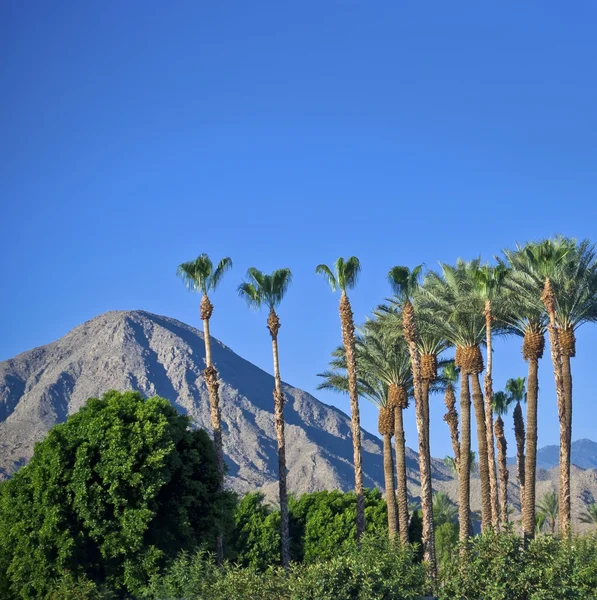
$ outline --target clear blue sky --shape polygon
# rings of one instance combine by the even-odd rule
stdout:
[[[595,192],[597,185],[597,5],[593,2],[362,2],[347,1],[257,2],[133,1],[4,3],[0,3],[0,290],[0,360],[56,339],[85,320],[112,309],[144,309],[198,325],[198,297],[188,294],[175,276],[176,265],[201,253],[232,257],[235,267],[214,298],[213,334],[250,361],[271,372],[270,345],[263,314],[249,312],[234,291],[249,265],[266,270],[289,266],[295,282],[281,308],[281,366],[283,379],[312,393],[340,336],[336,298],[313,272],[316,264],[356,253],[364,269],[352,302],[359,321],[390,292],[384,279],[389,267],[494,255],[504,246],[557,233],[597,239]],[[579,333],[578,356],[574,361],[575,391],[574,438],[594,437],[594,356],[597,328],[587,327]],[[558,443],[558,425],[549,355],[541,364],[540,444]],[[499,342],[495,357],[496,387],[526,371],[517,340]],[[432,451],[441,457],[451,450],[440,397],[433,403]],[[364,405],[363,424],[376,432],[376,411]],[[408,416],[408,445],[417,446],[413,415]],[[317,393],[319,398],[347,409],[345,398]]]

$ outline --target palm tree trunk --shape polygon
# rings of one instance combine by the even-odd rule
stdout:
[[[435,552],[435,542],[433,512],[431,474],[431,466],[428,458],[425,420],[424,415],[424,401],[421,378],[420,356],[417,346],[417,334],[413,304],[407,301],[402,310],[404,336],[408,346],[412,369],[416,419],[418,434],[419,463],[421,487],[422,531],[422,542],[424,553],[424,559],[427,563],[431,579],[435,580],[437,576],[437,568]]]
[[[383,435],[383,458],[384,468],[385,492],[387,508],[388,524],[388,534],[390,539],[394,539],[398,531],[398,522],[396,500],[394,481],[394,465],[392,453],[392,433],[387,433]]]
[[[471,373],[472,387],[472,395],[477,427],[477,436],[479,455],[479,469],[481,486],[482,532],[491,527],[492,518],[490,488],[488,458],[487,436],[486,432],[485,421],[484,401],[479,379],[479,373]]]
[[[455,407],[456,402],[453,385],[448,383],[445,393],[445,404],[447,408],[447,412],[444,416],[444,420],[448,424],[454,456],[454,462],[456,469],[456,473],[458,474],[460,455],[460,448],[458,428],[458,414]]]
[[[566,422],[565,435],[563,441],[564,450],[563,459],[565,476],[562,480],[560,494],[560,523],[561,531],[566,532],[565,535],[569,535],[571,528],[571,484],[570,480],[571,458],[572,407],[572,382],[571,363],[570,356],[564,355],[562,358],[562,373],[565,397],[566,409]]]
[[[210,319],[213,312],[213,307],[207,295],[204,295],[201,301],[200,308],[200,315],[203,321],[205,350],[206,356],[206,368],[204,371],[204,376],[209,395],[211,423],[212,426],[218,476],[220,481],[219,488],[221,491],[223,485],[225,473],[222,433],[221,428],[221,410],[220,406],[218,373],[212,362],[210,328]],[[221,532],[216,536],[216,556],[217,564],[221,565],[224,559],[223,536]]]
[[[471,436],[470,407],[471,401],[469,383],[469,375],[465,372],[461,372],[460,406],[461,434],[459,471],[458,475],[459,479],[459,539],[464,549],[471,534],[470,525],[470,466]]]
[[[353,457],[355,473],[356,517],[356,531],[357,539],[361,539],[366,527],[362,461],[360,415],[358,399],[356,358],[353,314],[347,294],[342,292],[340,303],[340,315],[342,331],[342,337],[346,355],[351,415],[353,450]]]
[[[279,485],[280,520],[281,555],[282,565],[287,569],[290,565],[289,522],[287,488],[287,473],[285,453],[285,422],[283,413],[285,400],[283,392],[279,366],[279,357],[277,336],[280,325],[278,317],[272,307],[268,317],[268,325],[272,338],[272,344],[275,384],[274,395],[274,418],[277,437],[278,453]]]
[[[485,309],[487,354],[486,371],[484,380],[485,402],[485,426],[487,439],[489,480],[490,486],[491,518],[492,526],[496,532],[499,527],[499,517],[498,494],[495,455],[493,425],[492,351],[492,325],[493,321],[491,301],[487,299]]]
[[[520,488],[520,500],[521,508],[525,503],[526,488],[525,475],[525,457],[524,453],[525,437],[525,433],[524,422],[520,402],[518,402],[513,412],[514,428],[517,447],[517,470]]]
[[[522,516],[523,534],[525,545],[535,536],[536,501],[536,472],[537,438],[538,386],[538,369],[539,359],[536,355],[529,358],[527,385],[527,409],[526,450],[524,475],[525,485],[524,502],[522,508]]]
[[[550,279],[546,278],[541,299],[545,306],[549,319],[548,329],[556,389],[560,434],[560,491],[559,495],[560,501],[559,523],[561,536],[567,536],[570,532],[570,447],[568,442],[570,435],[569,420],[563,380],[562,365],[562,360],[558,337],[558,330],[556,320],[556,299]]]
[[[394,409],[395,423],[394,421],[395,431],[396,459],[397,491],[398,512],[399,528],[401,541],[405,544],[409,542],[408,533],[409,518],[408,507],[407,482],[406,465],[405,436],[403,421],[403,408],[396,406]]]
[[[500,517],[502,528],[508,523],[508,493],[507,488],[508,484],[509,474],[507,467],[507,443],[504,431],[504,424],[502,418],[498,415],[494,425],[495,429],[495,434],[497,441],[500,484],[499,492],[500,508]]]

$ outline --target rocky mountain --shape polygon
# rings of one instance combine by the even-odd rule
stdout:
[[[34,443],[42,438],[51,427],[79,409],[89,397],[97,396],[110,389],[137,390],[147,396],[160,395],[191,417],[196,426],[210,429],[208,394],[202,374],[205,359],[203,333],[176,320],[140,311],[117,311],[101,315],[77,327],[56,342],[28,351],[0,364],[0,470],[6,477],[31,457]],[[213,357],[221,377],[223,434],[230,486],[240,493],[259,488],[274,498],[277,479],[276,440],[273,419],[273,377],[242,358],[216,339],[212,339]],[[284,383],[287,404],[285,409],[289,489],[296,493],[335,488],[346,490],[353,487],[352,452],[349,417],[339,410],[323,403],[301,390]],[[363,431],[365,486],[382,486],[383,474],[381,443],[375,436]],[[409,450],[408,464],[413,484],[412,494],[417,494],[416,455]],[[436,478],[449,477],[442,462],[434,463]]]
[[[137,390],[147,396],[159,395],[167,399],[181,412],[189,415],[195,426],[210,429],[208,394],[202,374],[205,356],[203,333],[176,320],[140,311],[116,311],[101,315],[77,327],[59,340],[0,363],[0,475],[8,476],[31,457],[34,443],[42,439],[50,428],[78,410],[87,400],[110,389]],[[276,441],[273,418],[273,377],[237,355],[221,342],[212,337],[213,355],[221,380],[224,449],[228,468],[228,485],[240,493],[260,489],[272,500],[276,499],[277,485]],[[325,489],[351,490],[354,484],[350,419],[343,412],[288,384],[284,384],[289,490],[296,494]],[[383,487],[382,446],[377,437],[363,431],[363,461],[366,487]],[[573,491],[578,511],[597,496],[597,471],[573,468]],[[433,460],[432,472],[434,488],[457,498],[457,482],[441,460]],[[409,494],[416,500],[420,492],[417,454],[408,448],[407,455]],[[537,498],[547,491],[557,488],[557,470],[539,469]],[[479,478],[474,477],[471,484],[473,510],[480,510]],[[511,466],[510,493],[516,512],[519,507],[515,470]],[[575,443],[590,448],[587,440]]]
[[[587,439],[580,439],[572,443],[571,452],[571,462],[578,467],[585,469],[593,469],[597,468],[597,443]],[[559,465],[559,446],[555,445],[549,445],[538,450],[537,457],[538,464],[541,468],[550,469]]]

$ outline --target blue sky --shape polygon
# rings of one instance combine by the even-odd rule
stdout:
[[[597,186],[597,39],[594,34],[595,2],[351,2],[161,2],[132,0],[128,2],[1,3],[0,10],[0,166],[1,238],[0,360],[55,339],[82,322],[108,310],[141,308],[198,325],[198,297],[188,294],[175,275],[176,265],[205,251],[215,259],[231,255],[235,266],[214,298],[212,333],[242,356],[271,372],[271,355],[264,314],[249,312],[234,291],[249,265],[266,270],[290,266],[295,282],[281,308],[281,367],[284,380],[313,393],[332,349],[340,342],[337,300],[313,272],[316,264],[355,254],[364,267],[352,304],[359,322],[390,292],[384,276],[392,265],[446,262],[482,255],[486,260],[513,243],[560,233],[597,240],[595,193]],[[594,437],[593,356],[597,328],[588,326],[579,332],[578,355],[573,364],[575,381],[574,438]],[[541,365],[539,444],[558,443],[557,411],[548,354]],[[526,371],[517,339],[499,341],[495,355],[496,387]],[[439,457],[451,452],[439,397],[432,404],[432,452]],[[363,405],[363,425],[376,431],[376,410]],[[317,392],[320,399],[348,409],[345,398]],[[408,445],[416,446],[414,415],[408,416]]]

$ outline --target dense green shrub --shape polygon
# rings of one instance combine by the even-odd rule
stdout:
[[[144,597],[154,600],[162,600],[168,598],[182,598],[188,600],[410,600],[420,597],[425,583],[424,567],[416,561],[412,548],[392,545],[383,538],[367,536],[359,547],[354,543],[344,546],[344,550],[331,559],[318,561],[311,564],[296,564],[287,572],[276,566],[261,572],[230,565],[221,570],[216,567],[211,557],[202,552],[193,555],[182,554],[165,574],[154,578]]]
[[[134,594],[144,586],[149,577],[183,549],[194,549],[203,544],[213,547],[218,523],[232,518],[232,496],[220,493],[213,445],[206,431],[190,431],[188,418],[178,414],[168,401],[157,397],[146,400],[138,393],[112,391],[97,399],[90,399],[84,408],[51,430],[44,441],[36,445],[32,461],[17,472],[11,480],[0,485],[0,588],[3,598],[40,598],[50,593],[65,572],[73,574],[71,583],[88,581],[108,586],[122,595]]]
[[[520,537],[511,533],[498,535],[490,532],[473,539],[468,552],[461,556],[455,554],[453,562],[445,564],[441,574],[441,589],[439,595],[441,600],[467,599],[474,600],[588,600],[597,598],[597,539],[593,536],[562,541],[548,536],[540,536],[530,544],[528,550],[524,550]]]
[[[291,549],[292,561],[309,563],[335,556],[354,542],[356,534],[356,503],[355,494],[351,492],[345,493],[336,490],[310,493],[297,498],[291,497],[289,502]],[[231,560],[243,566],[262,570],[280,564],[279,512],[264,502],[263,494],[247,494],[238,504],[235,514],[235,527],[228,555]],[[379,490],[365,490],[365,508],[367,532],[382,537],[387,536],[387,523],[386,504]]]

